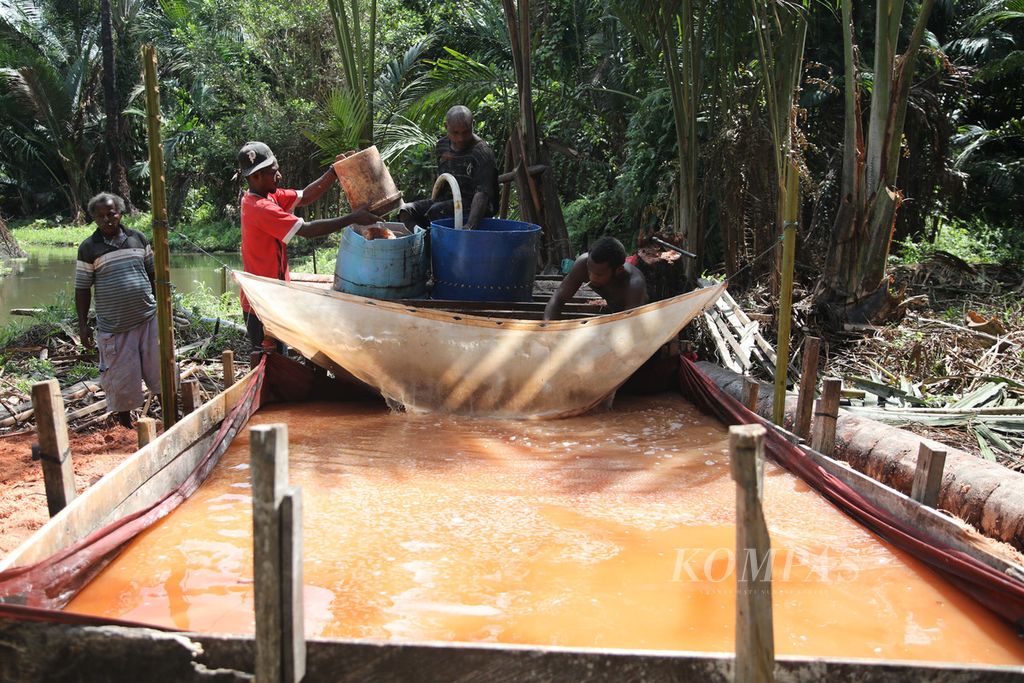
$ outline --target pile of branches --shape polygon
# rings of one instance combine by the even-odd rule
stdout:
[[[52,312],[47,320],[29,326],[0,351],[0,436],[28,432],[34,430],[34,412],[31,399],[31,385],[52,377],[59,381],[69,428],[81,432],[109,426],[113,418],[107,407],[105,394],[98,382],[98,355],[95,348],[85,350],[76,331],[73,317],[53,319]],[[222,321],[207,322],[176,310],[174,317],[177,360],[181,379],[196,379],[200,385],[202,400],[207,400],[223,388],[223,371],[220,363],[222,350],[234,350],[236,359],[247,364],[249,344],[242,331],[235,325]],[[160,415],[159,399],[147,391],[144,406],[133,413],[135,418]]]

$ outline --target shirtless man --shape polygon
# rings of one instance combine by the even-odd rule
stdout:
[[[605,312],[613,313],[634,308],[647,303],[646,283],[642,274],[635,266],[625,263],[626,253],[622,244],[614,237],[606,236],[597,240],[592,246],[590,251],[577,258],[571,269],[547,304],[544,315],[544,320],[556,320],[560,318],[564,304],[572,299],[584,282],[588,282],[591,288],[606,301]]]

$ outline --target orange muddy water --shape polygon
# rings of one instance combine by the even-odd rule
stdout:
[[[728,651],[733,650],[735,573],[747,564],[734,556],[735,484],[730,480],[726,429],[676,396],[619,400],[613,412],[552,422],[515,422],[389,413],[376,405],[319,403],[265,408],[250,424],[289,423],[291,483],[301,486],[303,499],[306,636],[414,641],[469,641],[593,647]],[[838,512],[797,479],[768,462],[765,473],[765,508],[773,545],[775,645],[779,654],[990,663],[1024,663],[1024,644],[1000,621],[914,560],[884,544]],[[207,483],[175,513],[139,537],[68,606],[67,610],[201,631],[248,633],[254,631],[251,552],[251,511],[247,433],[239,436]]]

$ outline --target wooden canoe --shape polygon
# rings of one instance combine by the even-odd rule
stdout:
[[[722,295],[725,282],[627,311],[583,319],[552,321],[510,320],[441,311],[355,296],[294,282],[289,283],[236,271],[234,276],[269,333],[312,360],[328,368],[339,366],[378,391],[390,402],[413,412],[435,412],[519,419],[553,419],[585,413],[603,401],[661,346]]]

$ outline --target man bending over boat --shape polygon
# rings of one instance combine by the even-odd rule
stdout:
[[[466,106],[458,105],[448,110],[445,119],[445,127],[447,134],[436,143],[435,150],[438,162],[438,174],[448,173],[455,177],[460,190],[463,206],[464,228],[475,229],[482,219],[496,214],[498,206],[498,191],[497,170],[495,156],[488,144],[473,133],[473,114]],[[427,230],[432,221],[454,217],[454,201],[447,186],[436,199],[429,198],[403,204],[399,213],[399,218],[411,232],[417,224]],[[468,219],[464,208],[469,207]]]
[[[605,300],[606,305],[602,312],[613,313],[634,308],[647,303],[646,283],[643,274],[633,265],[625,262],[627,255],[622,244],[614,237],[606,236],[597,240],[588,252],[577,258],[571,269],[549,301],[544,312],[544,320],[556,320],[560,318],[563,306],[572,299],[586,281],[593,290]]]
[[[286,245],[297,235],[309,238],[332,234],[352,224],[368,225],[381,221],[376,215],[361,209],[341,217],[307,222],[293,214],[295,209],[313,203],[325,193],[338,178],[332,167],[302,190],[279,188],[278,184],[282,178],[277,160],[270,148],[262,142],[248,142],[238,153],[239,173],[247,179],[248,189],[241,202],[241,251],[244,272],[287,281],[290,279]],[[261,350],[266,340],[263,325],[242,292],[241,303],[248,336],[254,349]],[[337,160],[345,158],[353,152],[338,155]]]
[[[142,233],[121,226],[121,217],[125,206],[122,197],[102,192],[91,199],[87,207],[97,226],[96,231],[79,246],[75,274],[75,298],[79,332],[83,346],[88,349],[94,346],[93,334],[88,325],[88,316],[94,288],[97,325],[95,343],[99,351],[100,383],[106,394],[107,406],[121,425],[131,428],[131,410],[143,405],[142,379],[153,394],[158,395],[161,389],[156,316],[154,260],[151,245]]]

